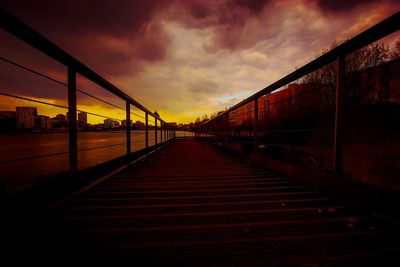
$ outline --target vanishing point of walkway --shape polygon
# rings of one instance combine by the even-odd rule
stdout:
[[[109,264],[116,265],[123,263],[133,266],[263,266],[267,265],[322,266],[383,266],[390,260],[397,260],[396,253],[400,252],[399,226],[375,216],[352,204],[339,201],[230,156],[224,154],[211,147],[193,140],[177,140],[144,160],[122,171],[83,193],[74,197],[41,219],[41,239],[45,245],[46,256],[51,255],[54,265],[65,263]]]

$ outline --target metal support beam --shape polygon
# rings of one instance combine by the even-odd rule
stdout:
[[[154,117],[155,121],[155,145],[157,145],[158,141],[157,142],[158,137],[157,139],[158,135],[157,137],[158,133],[157,128],[157,117]]]
[[[163,123],[164,122],[160,121],[160,143],[163,143]]]
[[[227,114],[226,112],[225,120],[225,124],[224,122],[225,128],[225,143],[228,144],[229,144],[230,140],[230,135],[229,137],[230,131],[229,115],[229,111]]]
[[[78,158],[77,135],[77,110],[76,87],[76,74],[75,70],[70,67],[68,69],[68,122],[69,144],[69,169],[71,173],[77,172],[78,168]]]
[[[335,112],[334,147],[334,172],[335,176],[339,176],[342,174],[343,150],[343,135],[344,125],[343,115],[344,101],[345,79],[345,68],[346,64],[345,60],[345,56],[339,56],[337,60],[337,65],[336,88],[336,108]]]
[[[131,153],[131,135],[130,110],[130,102],[128,101],[126,101],[126,153],[129,154]]]
[[[149,139],[148,130],[149,128],[148,125],[149,127],[148,122],[148,114],[146,111],[145,116],[145,148],[148,148],[149,144],[148,144]]]
[[[258,119],[259,115],[258,104],[258,98],[255,98],[254,101],[254,122],[253,129],[254,147],[254,152],[257,152],[259,148],[259,142],[258,138],[259,134],[258,129]]]

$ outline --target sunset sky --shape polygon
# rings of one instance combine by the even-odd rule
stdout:
[[[217,0],[213,1],[187,0],[117,0],[103,1],[61,0],[57,1],[43,0],[0,0],[0,4],[65,50],[151,110],[156,111],[167,121],[189,122],[204,114],[218,111],[231,106],[313,59],[325,48],[329,48],[332,42],[340,41],[357,34],[399,10],[400,1],[330,0],[293,0],[271,1]],[[62,105],[66,105],[66,88],[27,73],[0,61],[0,91],[29,97]],[[66,68],[58,64],[4,32],[0,30],[0,55],[65,82],[66,78]],[[78,108],[122,119],[123,112],[79,94]],[[78,87],[122,107],[123,103],[85,79],[78,79]],[[5,97],[0,97],[0,110],[9,110],[14,105],[35,106],[29,103],[18,101]],[[39,107],[39,113],[66,113],[62,110]]]

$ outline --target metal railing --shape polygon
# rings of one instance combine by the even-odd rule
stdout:
[[[251,124],[247,126],[246,131],[239,134],[243,142],[244,138],[254,144],[254,151],[259,149],[260,128],[259,113],[259,103],[261,98],[270,95],[274,91],[279,89],[319,69],[332,63],[336,64],[336,82],[334,116],[334,127],[329,127],[325,129],[312,129],[321,131],[331,129],[333,130],[333,149],[328,151],[333,153],[333,168],[335,175],[341,175],[343,166],[343,124],[344,113],[343,110],[344,102],[346,58],[347,55],[395,32],[400,29],[400,12],[398,12],[340,45],[270,85],[261,90],[211,119],[199,125],[196,131],[196,136],[202,138],[213,138],[222,140],[226,140],[234,138],[233,129],[230,125],[230,114],[242,112],[247,105],[250,110],[252,120]],[[308,129],[296,129],[296,131],[304,131]],[[294,146],[288,146],[291,148],[297,148]],[[265,144],[272,146],[275,144]]]
[[[145,122],[145,149],[150,148],[149,139],[149,122],[153,120],[154,130],[154,146],[157,146],[174,138],[175,134],[173,128],[159,116],[155,114],[107,80],[85,65],[68,53],[12,14],[0,6],[0,28],[40,51],[56,61],[67,67],[67,82],[64,83],[17,63],[2,57],[0,59],[19,68],[57,83],[68,88],[68,107],[51,104],[51,105],[67,109],[69,118],[76,118],[68,120],[68,139],[69,171],[75,174],[78,170],[78,151],[78,136],[77,113],[77,96],[77,92],[82,93],[104,103],[125,111],[126,129],[126,134],[125,141],[127,155],[131,154],[131,147],[132,142],[131,137],[131,115],[135,115],[143,118]],[[77,88],[77,76],[78,74],[111,93],[125,102],[125,108],[122,108]],[[131,106],[135,107],[144,113],[144,117],[131,112]],[[1,95],[16,98],[22,98],[19,96],[3,93]],[[42,104],[50,104],[39,101],[25,98],[22,100],[33,101]],[[88,112],[88,114],[107,118],[108,117]]]

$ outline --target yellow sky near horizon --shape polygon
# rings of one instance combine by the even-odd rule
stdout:
[[[36,107],[39,115],[46,115],[44,116],[54,117],[58,114],[66,115],[68,111],[67,109],[21,99],[17,99],[12,97],[0,95],[0,111],[15,111],[17,107]],[[88,123],[95,124],[103,123],[106,118],[114,119],[120,122],[126,119],[126,111],[112,107],[108,107],[92,105],[86,105],[78,104],[77,109],[85,112],[94,114],[88,114]],[[164,111],[156,111],[161,115],[161,118],[167,122],[172,122],[183,121],[184,116],[180,117],[173,114],[168,114],[168,111]],[[137,108],[131,107],[131,120],[134,122],[138,121],[145,122],[145,113]],[[39,101],[62,106],[66,106],[66,103],[61,102],[53,99],[40,98],[28,96],[21,96],[23,97]],[[149,115],[149,124],[154,125],[154,118]],[[190,116],[187,119],[189,123]],[[92,115],[97,114],[102,116]]]

